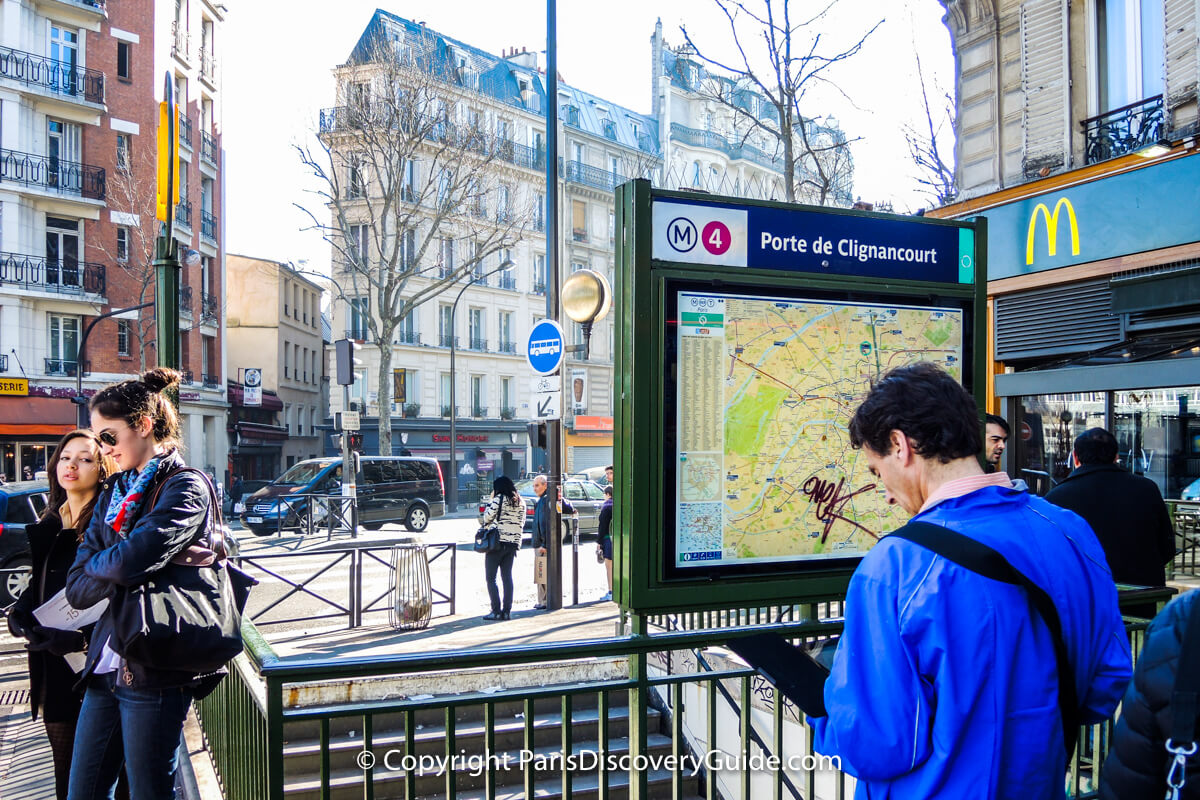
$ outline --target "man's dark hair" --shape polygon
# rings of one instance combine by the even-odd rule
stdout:
[[[927,459],[936,459],[942,463],[976,455],[983,447],[978,409],[974,399],[963,386],[938,366],[926,361],[891,370],[876,383],[853,415],[849,425],[850,443],[855,448],[867,447],[876,454],[885,455],[891,452],[891,431],[900,430],[911,440],[916,454]]]
[[[1007,421],[1003,417],[993,414],[985,414],[985,424],[994,424],[1000,427],[1004,432],[1007,437],[1010,433],[1010,427]]]
[[[1106,465],[1114,463],[1118,453],[1118,444],[1113,434],[1102,428],[1096,427],[1085,431],[1076,438],[1073,446],[1075,455],[1081,465]]]

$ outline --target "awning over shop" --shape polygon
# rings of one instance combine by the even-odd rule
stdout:
[[[29,397],[2,397],[0,401],[0,429],[0,435],[16,436],[25,435],[60,436],[75,429],[77,418],[77,408],[69,399],[63,398]]]

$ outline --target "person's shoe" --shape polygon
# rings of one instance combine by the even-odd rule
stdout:
[[[483,617],[484,620],[500,620],[504,619],[503,612],[498,611],[494,611]]]
[[[610,601],[612,600],[612,596],[611,592],[608,592],[600,598],[602,602],[603,601]]]
[[[543,610],[547,608],[547,604],[536,604],[533,606],[534,610]]]
[[[501,620],[511,620],[511,612],[507,611],[501,611]]]

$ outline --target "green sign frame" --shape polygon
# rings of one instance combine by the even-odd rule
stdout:
[[[838,559],[836,566],[822,560],[733,576],[708,574],[681,575],[667,563],[667,541],[673,549],[675,531],[665,530],[664,511],[676,500],[666,492],[666,472],[674,469],[675,454],[664,452],[667,407],[667,353],[669,295],[679,286],[710,286],[717,292],[749,288],[771,296],[785,291],[802,297],[805,291],[882,295],[919,305],[931,298],[952,299],[966,311],[963,334],[964,382],[983,410],[986,385],[986,219],[946,220],[768,202],[655,189],[645,180],[634,180],[616,188],[616,208],[614,424],[614,461],[616,469],[614,600],[633,614],[815,602],[842,595],[860,556]],[[938,261],[940,282],[907,277],[836,274],[852,268],[817,253],[796,253],[786,239],[772,238],[757,220],[766,219],[828,224],[833,230],[867,231],[860,241],[870,241],[870,232],[904,231],[918,243],[925,233],[954,244],[958,262]],[[764,251],[781,240],[790,260],[785,267],[764,264],[762,253],[750,254],[750,266],[703,262],[654,258],[654,207],[669,208],[673,204],[712,206],[718,216],[746,212],[751,222],[742,229],[743,242],[734,241],[744,259],[751,235],[760,235]],[[715,238],[713,261],[729,258],[720,237],[730,230],[711,222],[701,231],[693,224],[691,232]],[[886,251],[915,262],[923,251],[916,245]],[[852,239],[838,239],[844,255],[860,245],[844,245]],[[689,231],[681,226],[682,248],[691,244]]]

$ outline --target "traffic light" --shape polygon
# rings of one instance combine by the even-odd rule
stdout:
[[[539,422],[532,422],[527,424],[527,429],[530,445],[536,449],[546,449],[547,445],[546,438],[546,424]]]
[[[362,366],[362,362],[355,357],[360,347],[357,343],[349,339],[335,340],[335,362],[336,384],[347,386],[354,384],[355,378],[355,372],[357,368]]]
[[[361,432],[347,432],[349,449],[355,452],[361,452],[363,447],[363,436]]]

